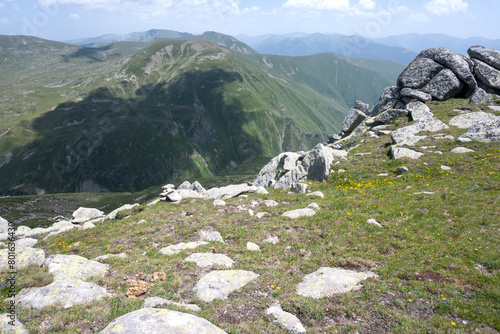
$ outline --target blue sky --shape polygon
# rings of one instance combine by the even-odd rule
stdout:
[[[442,33],[458,37],[478,36],[500,39],[500,0],[427,0],[417,1],[395,0],[141,0],[0,0],[0,34],[22,34],[57,40],[65,40],[84,37],[91,37],[109,33],[121,34],[154,28],[199,33],[210,30],[233,35],[258,35],[270,33],[310,32],[352,34],[360,34],[373,38],[406,33]]]

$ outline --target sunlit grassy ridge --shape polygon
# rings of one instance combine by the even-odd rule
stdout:
[[[269,195],[255,195],[230,199],[226,208],[213,208],[211,201],[186,200],[176,205],[163,202],[151,207],[143,205],[113,221],[107,221],[90,230],[67,232],[36,244],[50,254],[77,254],[90,259],[100,255],[127,252],[127,258],[107,260],[111,269],[106,277],[91,280],[113,292],[113,297],[68,309],[49,307],[39,310],[19,309],[19,318],[32,333],[96,333],[118,316],[140,308],[144,297],[156,296],[198,304],[203,310],[198,314],[230,333],[286,333],[264,313],[266,308],[279,300],[284,310],[298,316],[310,333],[451,333],[497,333],[500,329],[500,292],[499,187],[500,143],[459,143],[447,140],[428,138],[416,146],[432,146],[420,160],[392,160],[388,155],[390,137],[374,138],[364,136],[356,139],[359,146],[351,151],[348,159],[335,166],[336,171],[326,183],[310,183],[310,190],[322,190],[324,198],[314,198],[281,190],[271,190]],[[246,286],[230,294],[228,300],[203,303],[191,291],[200,278],[212,269],[202,269],[182,260],[194,252],[213,252],[226,254],[236,262],[233,268],[253,271],[261,276]],[[313,272],[323,266],[373,271],[381,277],[365,281],[362,290],[315,300],[297,295],[296,287],[305,275]],[[173,244],[198,240],[202,233],[215,230],[221,233],[226,243],[213,243],[169,257],[159,253],[160,248]],[[165,272],[167,280],[155,282],[138,301],[124,297],[128,287],[124,279],[142,279],[152,282],[153,272]],[[42,286],[51,281],[47,270],[31,268],[20,270],[18,277],[19,287]],[[444,103],[429,104],[435,115],[446,122],[452,117],[454,108],[477,108],[465,104],[464,100],[452,100]],[[321,208],[314,217],[291,220],[280,215],[285,211],[305,207],[315,201]],[[260,220],[236,209],[238,205],[269,214]],[[449,151],[458,145],[473,149],[475,153],[455,154]],[[262,246],[260,252],[246,251],[246,244],[249,240]],[[261,202],[266,199],[278,200],[279,206],[267,209]],[[270,236],[279,236],[277,245],[261,242]],[[466,131],[451,128],[440,133],[457,135]],[[396,170],[405,165],[410,171],[398,177]],[[383,227],[366,224],[368,218],[375,218]],[[372,153],[358,157],[354,153]],[[252,208],[252,200],[260,203]],[[447,172],[441,166],[452,167]]]

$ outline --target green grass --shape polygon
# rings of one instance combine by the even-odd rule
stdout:
[[[359,146],[350,153],[349,159],[335,166],[335,170],[346,169],[345,173],[335,172],[325,183],[311,182],[310,189],[324,192],[325,198],[314,198],[272,189],[269,195],[227,199],[228,207],[214,209],[211,201],[187,200],[177,205],[162,202],[152,207],[144,205],[114,221],[107,221],[90,230],[68,232],[39,242],[38,246],[50,254],[76,254],[91,259],[102,254],[127,252],[127,259],[109,259],[110,269],[106,277],[91,279],[114,293],[112,297],[66,310],[56,307],[35,310],[19,309],[18,316],[31,333],[97,333],[118,316],[140,308],[144,297],[156,296],[197,304],[203,309],[198,315],[231,333],[285,333],[265,312],[266,308],[279,300],[284,310],[297,316],[310,333],[495,333],[500,331],[500,292],[499,187],[500,143],[471,143],[459,144],[474,149],[474,153],[457,155],[449,151],[459,143],[429,138],[417,145],[436,145],[419,160],[393,160],[387,156],[389,138],[374,139],[367,136],[358,138]],[[215,243],[199,247],[195,252],[214,252],[226,254],[236,262],[232,269],[251,270],[261,276],[246,286],[230,294],[228,300],[205,303],[198,300],[191,291],[200,277],[210,271],[183,262],[191,250],[167,258],[158,249],[172,244],[198,240],[201,232],[218,230],[225,240],[225,244]],[[362,290],[315,300],[297,295],[295,288],[305,275],[323,266],[374,271],[380,278],[364,281]],[[138,300],[130,300],[125,295],[128,278],[150,281],[154,272],[165,272],[167,280],[157,282]],[[438,118],[446,120],[452,117],[454,108],[469,107],[462,99],[429,105]],[[281,216],[284,211],[305,207],[314,201],[322,208],[314,217],[291,220]],[[253,211],[270,213],[260,220],[234,209],[240,204],[249,208],[252,200],[260,203]],[[260,252],[248,252],[245,246],[249,240],[262,246]],[[267,208],[261,202],[271,198],[281,203],[277,208]],[[270,236],[279,236],[280,243],[274,245],[260,242]],[[29,270],[18,274],[19,282],[31,280]],[[399,178],[396,171],[401,165],[411,170]],[[365,222],[374,217],[383,227],[376,227]],[[465,131],[452,128],[441,133],[459,134]],[[441,165],[452,167],[450,171],[441,170]],[[443,151],[442,155],[432,154],[436,150]],[[370,151],[371,155],[353,156]],[[387,172],[390,176],[376,176]]]

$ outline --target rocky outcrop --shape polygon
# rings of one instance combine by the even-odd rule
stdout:
[[[474,141],[485,142],[500,141],[500,116],[490,120],[477,122],[473,124],[465,134],[460,137],[461,139],[466,138],[470,139]]]

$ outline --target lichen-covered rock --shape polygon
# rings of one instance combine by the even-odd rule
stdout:
[[[371,126],[385,125],[392,124],[397,118],[402,117],[408,116],[409,112],[407,109],[387,109],[376,116],[367,121],[367,124]]]
[[[432,117],[427,117],[429,118],[424,118],[415,123],[405,127],[397,129],[391,133],[391,138],[394,144],[398,144],[408,142],[410,142],[413,137],[420,132],[424,131],[429,132],[436,132],[445,129],[449,128],[447,125],[436,118]]]
[[[323,146],[322,144],[318,144],[317,146],[307,153],[302,162],[302,166],[304,167],[307,172],[307,180],[321,181],[325,181],[329,176],[331,167],[334,161],[335,154],[333,149],[327,146]]]
[[[186,309],[192,311],[197,312],[202,311],[200,307],[194,304],[187,304],[175,302],[170,300],[159,297],[149,297],[147,298],[146,298],[142,307],[143,308],[154,308],[157,306],[173,306]]]
[[[290,211],[283,213],[283,216],[287,217],[291,219],[296,219],[302,217],[308,217],[312,216],[316,214],[316,211],[312,209],[308,208],[304,208],[306,209],[298,209]]]
[[[500,71],[485,63],[476,59],[473,59],[474,65],[474,72],[480,81],[487,86],[496,90],[500,90]]]
[[[356,100],[355,103],[354,108],[361,111],[365,114],[368,115],[369,111],[369,104],[362,102],[364,101]]]
[[[453,118],[449,121],[449,124],[456,127],[464,129],[469,128],[474,124],[481,121],[493,121],[498,117],[493,114],[484,112],[472,112],[457,116]]]
[[[215,299],[226,299],[231,292],[244,286],[259,276],[259,275],[249,271],[239,270],[216,270],[218,271],[213,271],[202,277],[198,282],[194,288],[195,295],[201,300],[207,302],[213,301]]]
[[[408,88],[404,88],[400,91],[401,96],[416,99],[422,102],[427,102],[432,100],[432,96],[431,95],[426,93],[419,90]]]
[[[208,190],[205,194],[205,199],[227,199],[231,198],[247,193],[255,193],[258,191],[258,187],[254,185],[249,185],[245,183],[235,185],[229,185],[224,187],[216,188],[212,188]]]
[[[371,111],[369,116],[375,116],[388,109],[393,109],[397,106],[399,102],[398,98],[400,97],[400,92],[401,88],[396,86],[390,86],[385,88],[380,97],[377,103]]]
[[[377,275],[371,272],[366,273],[353,271],[340,268],[334,268],[322,267],[317,271],[305,276],[301,283],[298,284],[297,289],[297,293],[300,295],[317,299],[330,296],[341,293],[345,293],[352,290],[357,290],[361,288],[360,282],[371,277],[378,277]]]
[[[266,312],[267,314],[272,315],[279,324],[289,331],[293,333],[305,333],[306,330],[298,318],[294,315],[290,313],[283,311],[280,305],[276,305],[267,309]]]
[[[24,325],[20,322],[19,321],[15,315],[7,314],[4,314],[0,315],[0,333],[5,334],[29,334],[29,332],[25,329]],[[11,321],[15,322],[13,324],[9,324],[13,322]]]
[[[32,264],[39,266],[44,262],[45,258],[45,254],[44,250],[35,248],[27,247],[20,247],[15,249],[15,263],[14,268],[17,270],[24,268]],[[9,252],[7,248],[0,250],[0,270],[9,268]]]
[[[347,115],[344,119],[342,126],[342,131],[345,133],[349,133],[353,131],[367,116],[367,115],[360,110],[354,109],[356,108],[351,108]]]
[[[225,334],[226,332],[204,319],[190,314],[164,309],[144,308],[126,314],[117,318],[110,323],[100,334],[136,334],[140,333],[155,334]]]
[[[215,265],[219,265],[224,266],[230,268],[235,262],[227,256],[222,254],[208,253],[193,253],[187,257],[184,261],[187,262],[195,262],[197,266],[202,267],[209,267]]]
[[[473,140],[474,141],[485,142],[500,141],[500,116],[497,116],[496,118],[485,121],[482,121],[474,123],[465,134],[459,138],[465,139],[464,138]]]
[[[104,212],[94,208],[90,208],[80,207],[72,214],[73,218],[72,222],[77,223],[82,223],[88,220],[104,216]]]
[[[427,105],[419,101],[415,101],[408,103],[406,107],[408,110],[411,116],[412,120],[417,121],[424,118],[432,117],[434,116]]]
[[[473,46],[468,49],[468,53],[471,57],[479,60],[500,71],[500,51],[492,49],[482,46]]]
[[[435,76],[432,79],[428,84],[421,89],[422,91],[427,93],[431,95],[436,99],[442,101],[446,100],[458,94],[462,89],[464,85],[450,69],[444,69]]]
[[[279,203],[273,200],[265,200],[264,203],[267,207],[275,207],[279,205]]]
[[[77,304],[87,303],[104,297],[109,296],[105,289],[94,283],[79,281],[81,280],[57,280],[52,283],[44,287],[24,289],[16,295],[16,302],[28,307],[37,309],[54,304],[59,303],[65,308],[71,307]]]
[[[307,171],[303,165],[298,165],[293,169],[289,171],[285,174],[279,178],[279,180],[275,183],[274,188],[277,189],[289,189],[293,187],[300,182],[306,181],[308,175]]]
[[[416,58],[426,58],[431,59],[440,64],[451,70],[459,79],[467,84],[472,91],[477,88],[477,82],[472,73],[470,65],[466,58],[461,55],[456,54],[449,50],[444,48],[431,48],[422,51]]]
[[[53,254],[47,258],[43,264],[44,267],[48,265],[48,272],[54,274],[54,280],[82,280],[94,276],[104,276],[108,269],[109,265],[90,260],[80,256],[74,255],[69,255]]]
[[[470,97],[469,103],[478,105],[482,104],[490,104],[494,102],[494,101],[490,94],[489,94],[483,89],[478,87],[473,93]]]
[[[160,249],[160,252],[165,255],[173,255],[178,253],[182,251],[183,250],[190,249],[194,249],[202,245],[205,245],[209,243],[205,241],[198,241],[196,242],[191,242],[185,243],[183,242],[175,245],[171,245]]]
[[[419,152],[405,148],[392,146],[391,149],[391,155],[394,159],[409,158],[418,160],[418,159],[424,154]]]
[[[422,88],[430,82],[432,78],[442,71],[445,67],[430,59],[418,57],[408,65],[398,78],[398,86],[407,88],[418,89]]]

